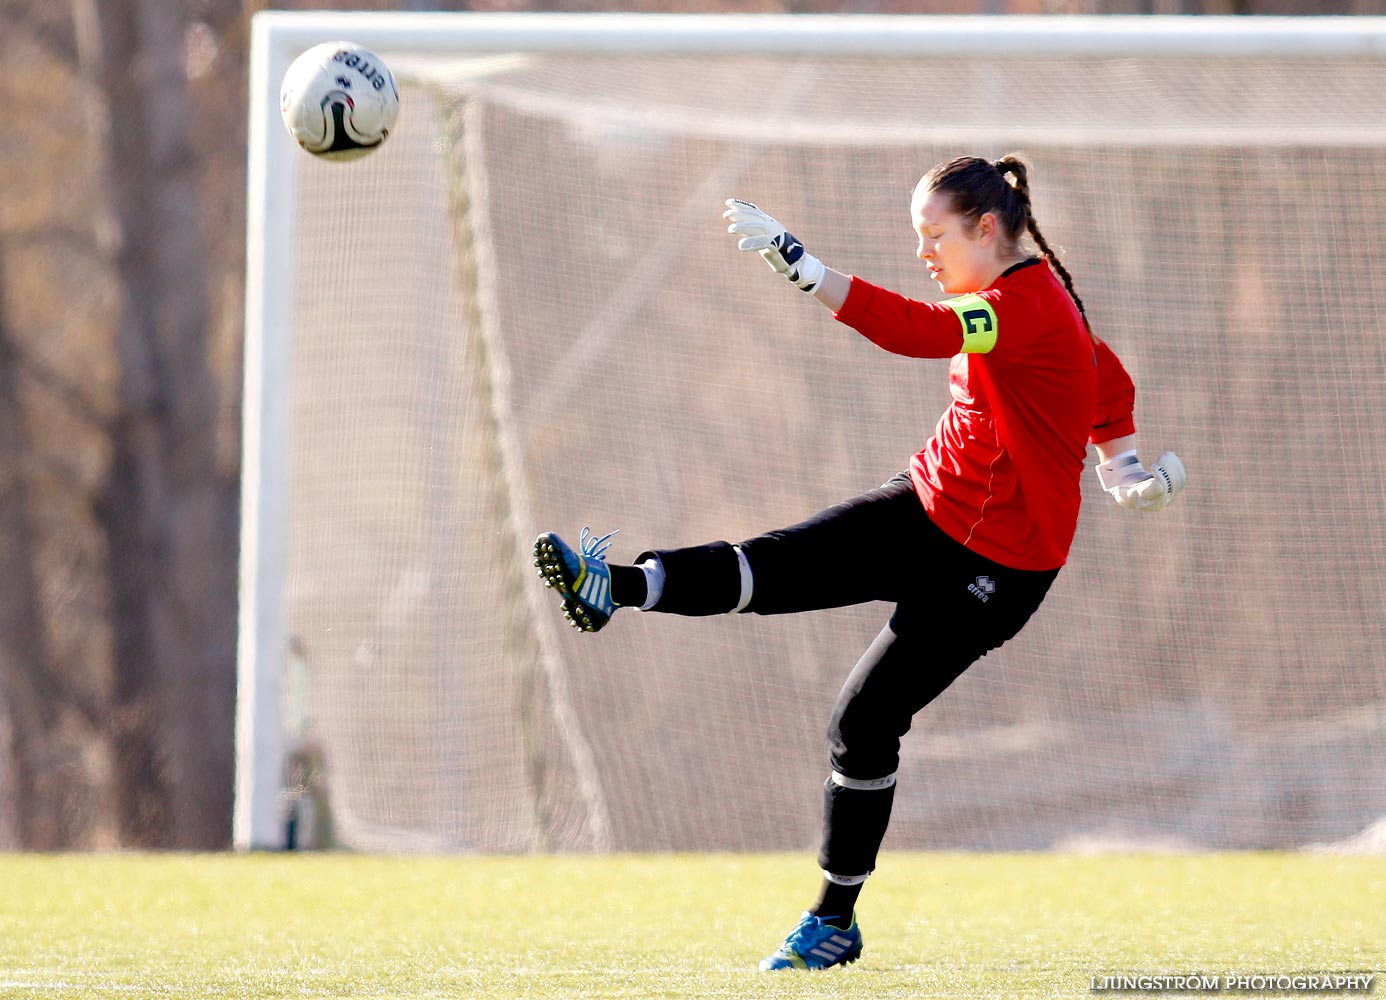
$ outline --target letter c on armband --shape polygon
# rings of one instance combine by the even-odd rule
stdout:
[[[944,302],[959,318],[962,328],[963,342],[962,353],[988,353],[994,348],[997,340],[998,325],[996,315],[988,301],[976,294],[966,294]]]

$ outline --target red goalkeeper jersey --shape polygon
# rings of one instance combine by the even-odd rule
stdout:
[[[837,318],[889,352],[913,357],[952,358],[949,367],[951,402],[925,446],[911,461],[911,477],[922,503],[940,529],[974,552],[1010,568],[1047,571],[1064,565],[1076,530],[1087,445],[1133,434],[1134,385],[1116,355],[1102,342],[1094,344],[1070,295],[1045,261],[1033,258],[1009,268],[987,290],[934,303],[915,301],[855,277]]]

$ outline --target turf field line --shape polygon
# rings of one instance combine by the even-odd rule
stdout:
[[[83,982],[52,981],[0,980],[0,991],[9,990],[41,990],[51,992],[101,992],[105,991],[118,992],[150,992],[150,987],[144,985]]]

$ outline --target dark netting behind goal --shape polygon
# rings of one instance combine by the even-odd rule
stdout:
[[[889,848],[1286,847],[1347,841],[1386,818],[1386,452],[1386,348],[1380,315],[1386,299],[1386,63],[1365,60],[1051,59],[848,60],[527,56],[400,66],[407,106],[398,131],[379,154],[345,168],[301,159],[289,609],[297,750],[321,762],[338,841],[360,848],[461,850],[811,848],[817,839],[827,716],[845,675],[890,613],[881,605],[786,618],[683,619],[625,611],[599,636],[572,633],[527,561],[537,531],[620,530],[611,557],[625,561],[643,549],[751,536],[877,485],[905,467],[947,404],[946,363],[891,357],[834,320],[723,233],[722,199],[747,197],[773,213],[830,265],[921,298],[936,295],[914,256],[908,195],[923,170],[952,155],[1018,152],[1030,163],[1037,219],[1072,273],[1095,326],[1136,379],[1142,455],[1178,450],[1190,484],[1171,510],[1147,517],[1115,507],[1087,471],[1077,543],[1047,602],[1021,636],[977,664],[917,718],[905,744]]]

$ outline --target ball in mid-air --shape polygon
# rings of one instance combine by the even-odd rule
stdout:
[[[296,58],[285,73],[280,96],[281,115],[291,135],[308,152],[329,160],[351,160],[365,155],[381,145],[394,126],[400,108],[397,84],[389,68],[377,55],[352,42],[330,42],[311,47]]]

